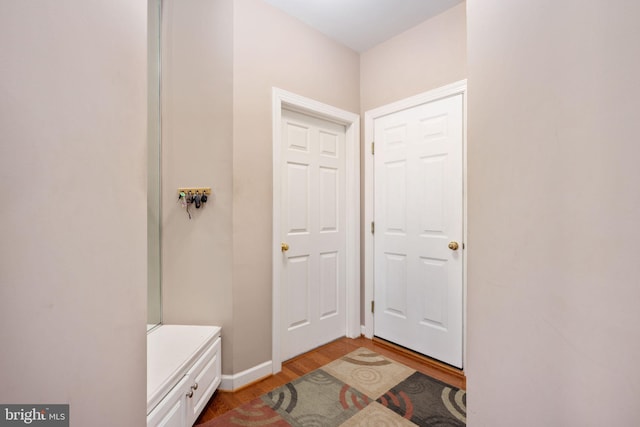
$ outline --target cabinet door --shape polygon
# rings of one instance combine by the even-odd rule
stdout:
[[[193,395],[187,399],[187,422],[189,426],[195,421],[220,383],[221,381],[221,359],[220,346],[221,338],[217,338],[212,345],[195,364],[188,374],[189,380],[189,386],[193,391]]]
[[[147,427],[187,427],[186,418],[187,420],[187,394],[190,389],[187,375],[169,392],[169,393],[153,410],[147,417]]]

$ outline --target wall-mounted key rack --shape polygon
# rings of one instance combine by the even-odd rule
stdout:
[[[193,205],[197,209],[199,209],[206,204],[211,194],[211,187],[183,187],[178,189],[178,201],[185,210],[190,220],[192,217],[189,207]]]
[[[196,194],[203,194],[210,195],[211,193],[211,188],[209,187],[185,187],[183,188],[178,188],[178,193],[182,193],[188,194],[190,193],[195,195]]]

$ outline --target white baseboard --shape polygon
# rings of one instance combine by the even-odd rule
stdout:
[[[222,375],[219,389],[223,391],[234,391],[246,385],[263,378],[272,375],[272,361],[268,361],[233,375]]]
[[[365,338],[372,339],[373,337],[373,331],[368,329],[366,326],[367,325],[361,325],[361,330],[362,334]]]

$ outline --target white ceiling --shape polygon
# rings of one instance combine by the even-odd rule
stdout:
[[[263,0],[268,3],[299,19],[317,30],[358,52],[363,52],[380,43],[462,2],[464,0]]]

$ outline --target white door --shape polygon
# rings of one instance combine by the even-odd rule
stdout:
[[[282,110],[281,152],[282,178],[281,223],[282,237],[281,310],[281,357],[285,360],[345,335],[346,327],[346,283],[345,183],[345,126],[291,111]]]
[[[374,335],[460,368],[462,364],[463,320],[463,253],[462,248],[463,226],[463,114],[462,95],[458,94],[378,118],[374,122],[375,153],[374,158],[374,212],[375,222],[374,245]]]

